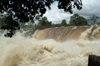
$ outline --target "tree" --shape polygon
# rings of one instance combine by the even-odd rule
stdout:
[[[69,20],[70,25],[74,25],[78,26],[83,25],[88,25],[87,22],[87,21],[84,17],[77,15],[79,14],[74,14],[74,15],[70,17],[70,22]]]
[[[13,15],[17,17],[22,21],[25,20],[23,21],[28,21],[29,19],[33,19],[33,18],[35,15],[40,13],[42,17],[42,15],[46,12],[46,7],[50,8],[50,6],[53,2],[58,1],[58,8],[60,9],[64,9],[64,11],[68,11],[68,12],[72,13],[72,6],[76,7],[74,6],[78,7],[76,8],[80,10],[81,8],[82,10],[82,1],[80,0],[0,0],[0,11],[1,13],[5,11],[11,15]],[[72,2],[74,2],[73,6],[72,3]],[[15,15],[14,13],[15,11]]]
[[[36,29],[41,29],[49,27],[53,24],[52,23],[51,21],[48,21],[47,17],[43,16],[45,17],[40,17],[38,14],[35,18],[36,22],[38,22],[37,26],[36,24]]]
[[[65,19],[63,19],[61,23],[61,26],[67,26],[67,24]]]
[[[82,1],[80,0],[0,0],[0,14],[5,13],[3,12],[7,12],[8,16],[7,18],[8,18],[12,21],[10,22],[6,22],[7,26],[6,24],[3,28],[2,26],[2,29],[7,29],[8,31],[8,27],[11,32],[12,32],[18,29],[13,29],[14,27],[19,28],[19,22],[28,22],[29,20],[33,20],[36,14],[40,14],[41,17],[46,11],[46,7],[50,8],[50,6],[53,2],[58,1],[58,8],[60,9],[64,9],[65,12],[69,12],[72,13],[73,12],[72,9],[73,6],[77,8],[78,10],[82,9]],[[12,26],[12,28],[9,28],[9,26]],[[14,24],[15,21],[16,25]],[[74,4],[72,4],[73,1]],[[14,22],[12,22],[13,20]]]
[[[7,29],[8,31],[8,33],[4,35],[7,36],[12,37],[13,34],[14,36],[15,30],[16,30],[20,29],[19,24],[17,21],[13,20],[11,16],[7,17],[9,16],[5,17],[4,25],[1,26],[1,29],[5,29],[3,30]]]
[[[43,18],[39,20],[39,24],[43,26],[48,26],[52,24],[50,21],[48,21],[47,17],[41,17]]]
[[[40,15],[38,15],[34,18],[37,20],[41,19],[40,18]]]
[[[0,27],[3,25],[5,25],[6,15],[2,16],[0,18]]]
[[[97,23],[100,18],[99,16],[93,15],[91,15],[93,16],[88,19],[94,22],[92,23],[95,24],[96,24],[96,21]]]

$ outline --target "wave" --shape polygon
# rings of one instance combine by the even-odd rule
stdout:
[[[59,28],[60,29],[57,28],[52,29],[52,28],[38,31],[35,32],[34,36],[37,37],[41,37],[39,38],[43,40],[37,40],[36,38],[32,37],[33,38],[25,37],[24,37],[22,33],[17,32],[12,38],[4,37],[2,34],[0,37],[0,66],[87,66],[88,64],[88,56],[93,54],[98,55],[100,56],[100,43],[99,39],[97,40],[91,40],[93,41],[86,39],[82,39],[84,37],[84,38],[89,37],[92,39],[97,39],[96,36],[99,36],[99,29],[98,25],[97,27],[93,29],[93,27],[84,27],[84,28],[80,26],[81,27],[72,27],[64,28],[66,27]],[[61,41],[56,41],[55,39],[60,40],[62,41],[61,37],[64,38],[66,39],[64,40],[68,40],[67,36],[68,37],[70,38],[70,41],[60,42]],[[75,40],[71,40],[72,38],[70,37],[74,36],[75,37],[77,35],[80,39]],[[67,34],[68,33],[66,38],[64,32],[65,30]],[[60,33],[55,32],[56,30],[54,29],[59,29],[58,30],[59,32]],[[52,38],[53,36],[53,39],[46,39],[47,38],[51,37],[49,38]],[[68,31],[69,28],[71,28],[72,29]],[[62,34],[60,30],[62,30],[63,33]],[[58,36],[58,35],[62,35],[63,36]],[[56,37],[54,37],[54,35],[55,34]],[[79,29],[76,31],[74,30]],[[59,37],[59,39],[56,38]],[[82,31],[77,31],[80,30]],[[44,33],[45,30],[45,35]],[[54,31],[53,33],[51,32]],[[92,34],[91,32],[92,30]],[[76,32],[77,34],[75,34]],[[48,37],[46,36],[50,36]],[[51,30],[53,31],[50,31]]]

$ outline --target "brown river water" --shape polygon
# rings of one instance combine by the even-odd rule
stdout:
[[[100,57],[100,44],[99,33],[100,29],[99,26],[89,26],[91,27],[83,26],[85,27],[79,26],[80,27],[72,26],[74,27],[70,26],[72,27],[67,27],[51,28],[43,30],[37,30],[34,34],[32,38],[24,37],[21,33],[17,32],[15,36],[11,38],[5,37],[2,34],[0,37],[0,66],[87,66],[88,64],[88,56],[92,54],[99,55]]]

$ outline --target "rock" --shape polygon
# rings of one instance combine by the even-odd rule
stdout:
[[[100,66],[100,56],[93,55],[89,55],[88,62],[88,66]]]

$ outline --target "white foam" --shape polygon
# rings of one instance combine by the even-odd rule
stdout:
[[[56,42],[56,41],[51,39],[45,40],[37,40],[33,38],[27,38],[23,36],[19,33],[17,33],[13,38],[9,38],[1,36],[0,39],[0,66],[87,66],[88,60],[88,56],[91,54],[100,55],[100,43],[99,39],[98,41],[91,41],[82,39],[80,40],[76,40],[78,41],[73,40],[61,43],[62,42]]]

